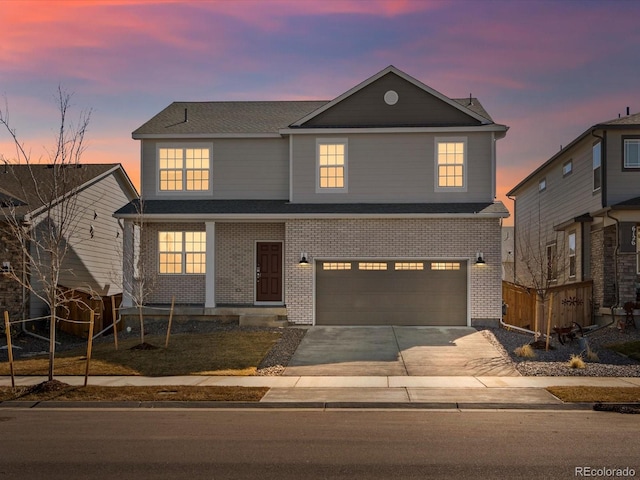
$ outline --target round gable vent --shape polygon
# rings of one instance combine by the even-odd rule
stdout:
[[[395,105],[398,101],[399,97],[396,91],[390,90],[384,94],[384,100],[386,104],[391,105]]]

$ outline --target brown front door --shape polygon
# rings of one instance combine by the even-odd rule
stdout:
[[[258,242],[256,250],[257,251],[256,266],[256,302],[282,302],[282,242]]]

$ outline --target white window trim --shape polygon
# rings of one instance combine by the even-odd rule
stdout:
[[[316,138],[316,145],[315,154],[316,158],[315,173],[316,193],[348,193],[348,158],[349,154],[348,149],[348,138]],[[320,187],[320,145],[333,145],[336,144],[340,144],[344,145],[344,186],[339,188],[333,187]]]
[[[572,174],[573,172],[573,160],[571,159],[569,160],[563,164],[562,169],[563,178],[568,176]]]
[[[434,143],[434,155],[433,159],[434,165],[434,187],[436,192],[467,192],[468,149],[468,144],[467,137],[436,137]],[[438,147],[439,143],[463,143],[464,147],[463,172],[463,187],[441,187],[438,185],[439,181],[438,162]]]
[[[592,147],[592,184],[593,192],[597,192],[601,190],[602,184],[602,142],[596,142]],[[599,150],[600,159],[599,157],[599,163],[598,167],[595,167],[594,162],[594,157],[593,153],[596,149],[597,146]],[[601,185],[596,188],[594,180],[595,180],[595,173],[596,168],[600,169],[599,179]]]
[[[640,170],[640,166],[632,166],[627,163],[628,156],[627,155],[627,145],[629,142],[640,143],[640,138],[623,138],[623,169],[627,171],[636,171]]]
[[[178,142],[176,143],[159,143],[156,145],[155,160],[155,174],[156,194],[160,196],[202,197],[203,196],[209,196],[213,191],[213,143],[209,142],[190,142],[186,143]],[[209,149],[209,188],[206,190],[186,190],[185,185],[187,175],[183,176],[183,189],[179,190],[160,190],[160,156],[159,151],[164,148],[181,149]],[[186,172],[185,167],[182,172]]]

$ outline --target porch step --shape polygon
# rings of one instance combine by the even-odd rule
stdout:
[[[277,315],[255,314],[240,314],[239,317],[239,325],[242,326],[273,327],[285,327],[288,325],[288,321],[286,319],[282,319]]]

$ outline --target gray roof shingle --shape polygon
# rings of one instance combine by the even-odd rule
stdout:
[[[225,134],[278,134],[279,130],[287,127],[330,102],[326,100],[317,101],[232,101],[210,102],[174,102],[141,126],[132,133],[133,139],[148,135],[155,136]],[[452,100],[492,122],[492,119],[477,99],[462,98]]]
[[[284,128],[329,102],[327,101],[247,101],[238,102],[230,101],[228,102],[174,102],[133,132],[133,138],[143,135],[150,135],[221,134],[277,134],[280,128]]]
[[[77,164],[64,166],[64,181],[61,176],[54,177],[52,164],[8,164],[0,168],[0,219],[4,218],[2,213],[8,213],[5,209],[11,205],[15,208],[15,214],[19,218],[40,208],[45,204],[49,204],[66,193],[119,166],[119,164]],[[65,183],[63,187],[54,187],[54,180]]]

